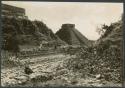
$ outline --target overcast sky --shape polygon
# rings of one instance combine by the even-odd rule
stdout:
[[[78,2],[37,2],[15,1],[2,1],[2,3],[4,3],[15,6],[25,8],[26,12],[26,16],[27,15],[29,19],[34,20],[36,19],[42,21],[50,28],[51,28],[54,33],[61,28],[61,25],[67,23],[71,23],[76,25],[76,29],[78,30],[85,36],[89,39],[94,40],[98,39],[99,37],[98,33],[96,31],[97,26],[101,26],[100,25],[105,23],[105,24],[109,25],[113,22],[115,22],[119,20],[123,11],[123,3],[96,3]]]

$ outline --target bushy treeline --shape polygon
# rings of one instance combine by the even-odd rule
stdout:
[[[3,41],[2,45],[3,44],[2,48],[5,50],[13,51],[15,52],[19,51],[19,49],[18,45],[33,45],[37,46],[38,45],[42,42],[45,41],[49,42],[51,41],[55,41],[55,42],[57,41],[63,43],[52,31],[52,30],[47,27],[46,24],[45,25],[42,21],[34,20],[36,21],[32,21],[27,19],[11,18],[6,17],[2,18],[2,27],[3,37]]]
[[[122,80],[122,64],[123,66],[122,60],[123,62],[122,53],[122,37],[123,39],[122,32],[122,21],[119,21],[114,23],[109,26],[104,25],[107,28],[105,32],[100,38],[100,39],[95,42],[95,45],[87,48],[82,49],[76,53],[76,58],[71,58],[71,59],[67,61],[67,67],[71,70],[80,72],[84,76],[100,75],[100,78],[104,79],[108,81],[121,82]],[[103,25],[102,29],[104,27]]]

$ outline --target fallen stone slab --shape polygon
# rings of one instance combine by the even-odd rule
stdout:
[[[21,76],[13,78],[18,81],[16,82],[19,84],[23,84],[27,83],[30,79],[31,78],[27,75],[23,75]]]
[[[34,73],[29,76],[31,81],[34,82],[45,82],[49,80],[52,80],[53,79],[53,75],[52,74],[42,73]]]

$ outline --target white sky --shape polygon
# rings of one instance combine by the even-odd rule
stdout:
[[[112,22],[115,22],[119,20],[123,11],[123,3],[99,3],[75,2],[43,2],[19,1],[2,1],[2,3],[3,3],[19,7],[25,8],[26,12],[26,16],[27,15],[29,19],[34,20],[36,19],[44,22],[54,33],[61,28],[61,25],[67,23],[71,23],[76,25],[76,29],[78,30],[85,36],[89,39],[91,40],[95,40],[99,38],[99,36],[97,32],[96,31],[97,26],[99,26],[104,23],[108,25]]]

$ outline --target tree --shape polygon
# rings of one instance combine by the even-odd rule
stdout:
[[[100,35],[102,36],[104,34],[104,30],[101,28],[97,27],[96,32]]]

